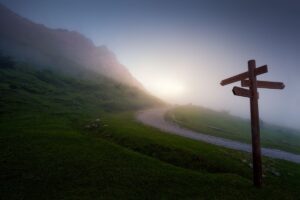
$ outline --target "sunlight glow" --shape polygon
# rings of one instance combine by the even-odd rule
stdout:
[[[149,91],[165,99],[168,99],[175,98],[183,94],[185,90],[185,88],[182,83],[181,83],[176,80],[168,79],[164,78],[166,79],[156,80],[150,84],[148,84],[148,87]]]

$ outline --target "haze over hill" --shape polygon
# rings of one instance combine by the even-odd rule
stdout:
[[[228,2],[213,0],[185,1],[169,0],[159,1],[155,0],[151,1],[122,0],[106,1],[89,0],[85,1],[75,0],[57,0],[47,1],[29,0],[25,1],[13,0],[0,0],[6,6],[27,19],[43,24],[55,30],[62,28],[78,31],[89,38],[98,46],[105,44],[117,55],[120,62],[125,65],[132,75],[150,92],[169,102],[184,104],[190,103],[219,110],[226,110],[235,115],[249,118],[249,100],[237,98],[232,95],[231,86],[223,87],[219,85],[220,80],[246,70],[248,59],[256,59],[258,65],[268,64],[270,73],[260,76],[258,80],[281,81],[285,83],[286,87],[283,91],[261,90],[260,95],[260,116],[265,121],[287,126],[299,128],[300,108],[297,103],[300,101],[299,64],[300,43],[299,39],[300,29],[299,1],[292,0],[268,2],[259,0],[247,1],[232,0]],[[66,61],[65,56],[63,62],[73,62],[69,65],[74,68],[76,58],[72,57]],[[56,55],[55,60],[63,59]],[[86,56],[81,57],[91,57],[91,53]]]
[[[143,87],[149,89],[146,83],[154,83],[157,88],[156,95],[162,98],[165,93],[177,99],[178,95],[191,99],[199,93],[199,104],[212,107],[214,100],[224,109],[229,101],[218,91],[220,79],[234,72],[229,70],[224,73],[225,65],[219,74],[210,68],[212,60],[224,61],[227,66],[237,61],[226,63],[227,54],[222,51],[222,38],[214,41],[218,48],[212,50],[211,59],[206,57],[205,51],[199,52],[196,48],[210,49],[214,36],[200,45],[194,42],[196,37],[181,37],[185,40],[190,39],[191,43],[179,42],[176,33],[180,30],[194,30],[190,27],[179,27],[178,23],[191,24],[187,16],[194,11],[198,14],[205,5],[204,1],[151,0],[25,0],[0,0],[6,6],[12,10],[0,6],[0,199],[91,199],[218,199],[222,200],[245,199],[296,200],[300,195],[300,169],[298,163],[300,156],[274,149],[271,157],[263,157],[263,188],[255,189],[252,182],[253,163],[251,157],[249,145],[233,141],[224,143],[217,142],[232,139],[250,142],[250,121],[237,118],[226,112],[217,112],[192,105],[169,107],[159,99],[149,94]],[[263,120],[261,124],[262,144],[296,153],[300,152],[300,132],[270,125]],[[161,27],[169,27],[163,16],[176,13],[177,18],[172,18],[177,30],[167,33],[161,34]],[[186,49],[194,51],[201,64],[186,62],[188,55],[194,55]],[[189,129],[176,135],[171,134],[174,130],[180,130],[179,125],[194,130],[191,137]],[[154,110],[165,110],[171,108],[168,113],[159,115],[149,115]],[[144,50],[150,47],[161,59],[151,57],[151,53]],[[123,58],[130,54],[136,65],[126,62]],[[171,75],[185,76],[192,82],[182,81]],[[96,41],[88,31],[92,31],[104,41]],[[146,15],[155,20],[151,27],[147,22]],[[138,75],[131,66],[138,67],[144,75]],[[171,121],[171,129],[165,129],[166,125],[166,119]],[[118,35],[108,37],[110,41],[105,36],[105,31]],[[150,32],[143,32],[143,25],[149,27]],[[246,59],[239,52],[240,60],[244,63]],[[119,41],[124,50],[115,46]],[[120,59],[119,63],[114,54],[109,49],[116,53]],[[166,39],[174,39],[173,46]],[[205,19],[195,15],[194,20]],[[132,29],[126,20],[137,28]],[[228,97],[234,98],[222,88]],[[276,113],[280,113],[281,108],[276,108]],[[49,16],[48,20],[42,19],[45,15]],[[270,100],[272,109],[276,105]],[[225,137],[219,139],[210,135]],[[204,137],[212,140],[198,140]],[[140,47],[134,46],[141,41]],[[218,85],[217,89],[213,88],[213,84]],[[215,24],[211,20],[207,25]],[[179,65],[186,66],[179,70]],[[291,73],[298,73],[294,68]],[[241,106],[234,105],[238,110]],[[100,44],[107,44],[108,48]],[[121,63],[126,64],[127,69]],[[198,68],[192,68],[197,64]]]
[[[19,60],[29,62],[42,67],[48,67],[55,68],[57,70],[77,75],[80,75],[85,68],[99,73],[125,84],[142,88],[140,83],[136,80],[124,66],[119,63],[115,55],[105,46],[95,46],[92,41],[79,33],[74,31],[70,31],[63,29],[51,29],[41,24],[38,24],[24,18],[11,11],[4,6],[0,4],[0,50],[3,54],[11,56]]]

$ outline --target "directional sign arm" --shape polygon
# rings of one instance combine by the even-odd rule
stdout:
[[[231,77],[227,79],[222,80],[220,84],[223,86],[229,84],[239,81],[246,79],[249,77],[249,73],[248,72],[244,72],[244,73],[239,74],[235,76]],[[259,67],[255,69],[255,75],[259,75],[265,73],[267,73],[268,72],[267,65],[265,65],[260,67]]]
[[[231,77],[227,79],[222,80],[220,84],[223,86],[229,84],[242,80],[248,78],[248,72],[244,72],[244,73],[239,74],[235,76]]]
[[[284,83],[280,82],[276,82],[264,81],[257,81],[256,83],[258,88],[262,88],[275,89],[284,89],[285,87]],[[241,86],[244,87],[249,87],[250,85],[250,81],[248,80],[242,80],[241,82]]]
[[[251,97],[251,93],[250,90],[238,87],[234,86],[236,87],[233,87],[232,91],[234,95],[245,97]]]

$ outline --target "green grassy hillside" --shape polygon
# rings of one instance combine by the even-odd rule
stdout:
[[[125,86],[101,77],[91,80],[79,80],[71,78],[46,70],[37,70],[32,67],[21,64],[12,65],[1,63],[0,74],[0,199],[139,199],[294,199],[299,197],[300,185],[300,170],[298,165],[287,162],[268,159],[264,159],[265,170],[264,189],[260,190],[253,188],[251,180],[250,155],[243,153],[167,134],[136,122],[134,115],[136,110],[161,104],[158,100],[136,89]]]
[[[193,106],[180,106],[170,111],[167,115],[167,119],[187,128],[198,131],[202,133],[208,134],[225,138],[231,139],[248,143],[251,143],[251,136],[250,121],[248,120],[233,116],[227,113],[215,111],[201,107]],[[295,130],[288,128],[278,126],[269,124],[262,121],[260,122],[261,128],[261,140],[262,146],[275,148],[292,152],[300,153],[300,131]]]
[[[28,110],[32,111],[32,109],[43,112],[49,111],[57,115],[61,113],[72,111],[80,113],[87,112],[96,111],[99,106],[102,110],[109,111],[114,111],[138,109],[143,107],[160,103],[159,100],[136,88],[123,85],[102,76],[84,74],[85,77],[93,77],[88,79],[77,79],[61,75],[47,69],[39,70],[25,64],[17,64],[13,67],[1,69],[0,78],[1,79],[0,88],[2,94],[0,98],[1,108],[0,112],[5,113],[13,111]],[[60,109],[54,110],[50,109],[54,106]]]

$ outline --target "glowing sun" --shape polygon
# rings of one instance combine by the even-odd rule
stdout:
[[[176,80],[170,79],[168,79],[164,78],[166,79],[157,80],[148,85],[149,86],[148,89],[154,94],[163,98],[175,98],[183,94],[185,89],[184,85]]]

